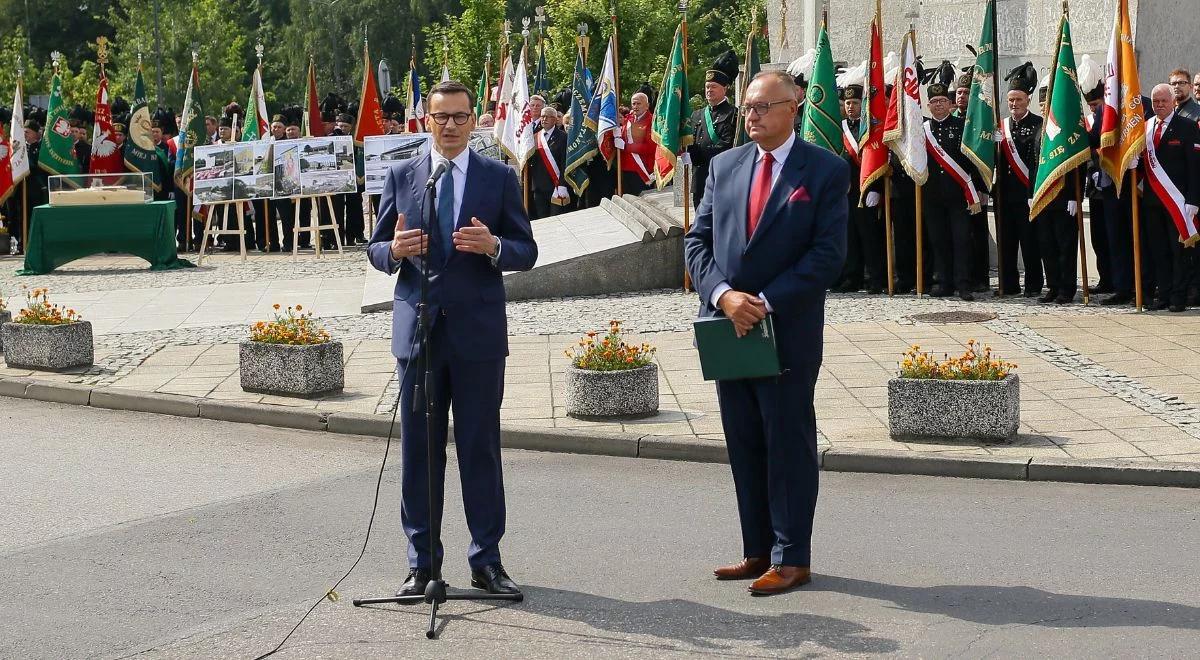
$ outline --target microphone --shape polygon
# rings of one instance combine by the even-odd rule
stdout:
[[[432,173],[425,186],[427,190],[434,188],[439,179],[444,175],[449,168],[449,161],[441,160]]]

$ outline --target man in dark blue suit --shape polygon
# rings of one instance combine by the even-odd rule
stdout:
[[[814,390],[822,357],[823,318],[826,290],[841,274],[847,247],[849,168],[841,158],[799,139],[793,130],[797,106],[793,79],[781,71],[759,73],[748,87],[742,109],[750,143],[719,155],[712,162],[695,224],[685,238],[685,261],[701,298],[700,317],[728,316],[739,337],[772,313],[782,373],[779,377],[716,382],[722,420],[735,485],[743,545],[743,561],[714,571],[717,579],[755,579],[749,589],[755,596],[780,593],[810,582],[810,538],[818,491],[818,474]]]
[[[438,83],[430,92],[426,124],[435,144],[429,156],[406,161],[390,170],[379,208],[379,220],[367,249],[371,264],[380,271],[398,275],[395,291],[392,348],[402,375],[400,409],[402,445],[402,522],[408,541],[409,573],[397,596],[423,594],[435,566],[429,551],[431,522],[440,526],[443,501],[448,411],[453,405],[456,447],[466,518],[472,541],[468,553],[473,586],[495,593],[520,593],[502,566],[499,545],[505,526],[505,507],[500,455],[499,411],[503,394],[505,359],[508,353],[503,271],[529,270],[537,260],[537,250],[514,171],[502,164],[468,150],[468,138],[475,125],[473,92],[459,82]],[[421,412],[413,412],[414,386],[423,378],[424,360],[429,360],[431,370],[433,486],[429,485],[424,401],[418,401]],[[428,355],[419,356],[418,321],[422,270],[427,260],[431,276],[428,313],[432,328]],[[446,168],[437,183],[436,216],[425,192],[431,173]],[[430,490],[433,494],[436,520],[430,521]],[[440,545],[436,549],[438,567],[443,554]]]

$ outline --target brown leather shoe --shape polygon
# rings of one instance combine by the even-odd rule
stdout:
[[[770,595],[783,593],[800,586],[807,584],[811,581],[810,567],[787,566],[781,565],[772,565],[763,575],[750,585],[749,590],[753,595]]]
[[[763,575],[770,567],[770,559],[765,557],[747,557],[737,564],[720,567],[714,570],[714,576],[719,580],[735,580],[756,579]]]

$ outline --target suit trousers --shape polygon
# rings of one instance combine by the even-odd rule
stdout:
[[[1132,217],[1128,187],[1121,198],[1117,197],[1115,185],[1101,189],[1101,196],[1098,200],[1103,209],[1104,223],[1111,266],[1111,283],[1115,291],[1132,293],[1134,289]],[[1092,205],[1093,223],[1095,222],[1096,204]]]
[[[933,196],[928,196],[924,201],[924,221],[927,228],[934,259],[934,268],[939,286],[948,291],[955,289],[961,294],[970,292],[972,287],[970,281],[972,248],[971,237],[973,218],[968,213],[961,200],[948,203]]]
[[[467,524],[472,540],[468,553],[469,566],[477,569],[500,561],[499,543],[504,533],[506,515],[500,449],[500,409],[503,395],[505,359],[476,361],[463,359],[449,344],[446,331],[447,317],[439,315],[434,321],[431,335],[432,397],[434,412],[430,419],[434,482],[430,490],[424,399],[420,401],[420,412],[413,413],[414,385],[425,376],[422,359],[397,361],[402,376],[400,405],[402,454],[402,525],[409,542],[407,555],[410,568],[433,568],[429,550],[431,524],[429,496],[432,489],[435,517],[440,530],[444,500],[448,411],[453,407],[455,424],[454,437]],[[444,554],[440,543],[436,549],[439,565]]]
[[[277,242],[283,250],[290,250],[295,241],[294,229],[295,199],[274,199],[267,202],[273,229],[277,221],[280,231],[280,238]]]
[[[364,241],[365,221],[363,210],[362,194],[358,192],[343,194],[345,213],[344,233],[343,240],[348,243],[352,240],[360,243]]]
[[[1037,231],[1045,272],[1047,287],[1059,297],[1073,298],[1078,288],[1078,244],[1079,236],[1076,218],[1066,212],[1066,208],[1057,206],[1046,210],[1033,221]]]
[[[624,169],[621,174],[622,193],[625,194],[637,195],[651,188],[651,184],[644,183],[639,174],[625,170]]]
[[[1185,305],[1189,287],[1195,265],[1194,261],[1195,249],[1184,247],[1180,240],[1180,234],[1171,217],[1156,197],[1147,197],[1143,207],[1143,221],[1149,226],[1151,250],[1151,260],[1155,268],[1155,278],[1157,285],[1157,302],[1175,305]]]
[[[990,259],[991,255],[987,208],[986,204],[979,213],[970,215],[970,240],[971,250],[969,278],[973,288],[985,288],[990,286]]]
[[[271,206],[274,202],[283,200],[257,200],[253,202],[258,220],[255,229],[256,243],[259,249],[265,251],[279,251],[280,241],[280,230],[276,223],[277,211]],[[265,233],[269,229],[269,240]]]
[[[723,427],[733,476],[745,557],[770,557],[772,563],[793,566],[809,566],[811,561],[811,536],[819,485],[814,398],[819,363],[809,363],[792,368],[778,377],[716,382]]]
[[[850,205],[847,241],[847,255],[842,275],[842,282],[853,288],[861,288],[864,284],[871,289],[886,289],[886,259],[885,230],[879,208],[859,208],[856,200],[851,200]]]
[[[1004,203],[1001,214],[1003,267],[1000,275],[1005,295],[1014,295],[1023,292],[1017,267],[1017,259],[1019,251],[1024,269],[1024,294],[1029,295],[1041,294],[1044,284],[1044,274],[1036,228],[1029,220],[1029,207],[1020,200],[1016,203]]]
[[[531,190],[530,199],[533,208],[531,209],[530,220],[550,217],[562,213],[570,211],[570,207],[556,205],[551,203],[551,196],[554,190]]]

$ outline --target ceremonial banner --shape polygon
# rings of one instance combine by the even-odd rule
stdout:
[[[1090,154],[1089,142],[1081,111],[1081,95],[1076,79],[1075,60],[1068,17],[1065,11],[1061,19],[1056,54],[1048,85],[1047,110],[1041,136],[1041,147],[1030,218],[1034,218],[1054,200],[1063,188],[1063,177],[1089,160]]]
[[[860,145],[861,166],[860,171],[860,195],[859,206],[863,206],[869,187],[876,181],[887,174],[889,170],[888,149],[884,143],[883,139],[887,100],[885,92],[882,44],[882,15],[878,0],[871,28],[870,56],[865,84],[860,127],[862,134]]]
[[[361,146],[367,136],[383,135],[387,132],[383,118],[380,97],[373,68],[370,63],[369,53],[366,44],[364,44],[364,77],[358,107],[358,115],[356,119],[353,137],[356,145]]]
[[[416,70],[415,53],[410,60],[410,67],[406,87],[406,104],[407,131],[411,133],[423,132],[425,112],[420,89],[420,80]]]
[[[489,84],[487,66],[485,63],[485,67],[478,82],[476,92],[476,103],[474,111],[477,119],[486,112],[487,106],[488,82]]]
[[[67,116],[69,111],[65,105],[62,94],[62,77],[56,70],[52,78],[43,145],[39,154],[39,167],[53,175],[76,175],[81,173],[79,165],[74,153],[74,142]]]
[[[91,155],[89,163],[89,174],[113,174],[126,172],[120,147],[116,144],[112,122],[112,115],[108,92],[108,78],[102,74],[100,80],[97,95],[94,117]]]
[[[596,124],[589,120],[592,90],[587,87],[586,67],[584,63],[582,49],[578,49],[572,84],[572,92],[571,109],[572,121],[568,131],[568,142],[566,158],[565,175],[570,186],[577,196],[581,196],[590,184],[586,165],[597,152]]]
[[[841,104],[838,98],[836,86],[836,75],[829,38],[825,25],[821,27],[809,88],[807,94],[801,132],[802,139],[838,155],[845,154],[843,143],[841,123]]]
[[[315,65],[310,58],[308,70],[306,92],[304,123],[304,135],[308,137],[323,137],[325,132],[322,120],[316,83]]]
[[[13,193],[16,188],[12,171],[11,155],[13,151],[11,142],[7,134],[8,128],[0,124],[0,203],[3,203]]]
[[[129,171],[149,173],[153,186],[156,191],[161,189],[161,171],[151,131],[151,116],[148,105],[142,68],[140,62],[134,88],[133,101],[124,149],[124,162]]]
[[[527,51],[523,50],[514,73],[510,105],[510,115],[506,123],[503,145],[507,150],[514,166],[519,170],[523,168],[535,149],[533,124],[535,120],[529,106],[529,93],[526,60]]]
[[[0,147],[0,204],[15,190],[17,185],[30,173],[27,147],[24,136],[23,93],[21,80],[18,78],[13,105],[13,112],[8,135],[4,135],[6,127],[0,125],[0,139],[6,140],[6,144]]]
[[[618,111],[617,91],[618,87],[615,72],[615,34],[609,40],[599,81],[595,84],[588,108],[587,120],[595,132],[599,151],[610,168],[616,154],[614,139],[621,127]]]
[[[1115,182],[1118,196],[1122,187],[1122,182],[1131,162],[1142,152],[1146,145],[1144,126],[1145,122],[1136,55],[1127,0],[1118,0],[1117,14],[1110,43],[1104,81],[1104,100],[1099,151],[1102,168]]]
[[[539,50],[539,58],[534,78],[532,93],[545,96],[552,93],[547,78],[547,66],[544,47],[544,40],[539,39],[538,52]]]
[[[749,82],[758,74],[761,68],[758,41],[760,29],[756,24],[752,23],[746,42],[746,54],[742,71],[739,82],[739,99],[744,99]],[[745,128],[745,120],[739,115],[736,119],[735,137],[732,145],[737,146],[745,144],[748,138]]]
[[[963,154],[975,165],[982,177],[986,189],[990,190],[994,176],[996,151],[995,138],[999,122],[995,96],[996,54],[996,45],[993,38],[996,15],[996,0],[988,0],[972,78],[969,104],[966,112],[962,148]]]
[[[916,51],[916,33],[911,31],[904,36],[900,56],[900,67],[897,72],[889,105],[888,119],[885,123],[884,141],[896,155],[908,176],[918,185],[924,185],[928,176],[928,155],[925,143],[925,136]]]
[[[241,136],[241,141],[251,141],[261,139],[269,134],[269,124],[264,95],[261,76],[261,65],[254,70],[249,100],[246,109],[246,118]]]
[[[507,124],[511,110],[512,83],[515,74],[511,59],[506,56],[502,66],[500,79],[497,91],[495,121],[492,132],[494,139],[504,153],[511,154],[510,145],[505,144],[505,139],[507,131]]]
[[[684,24],[676,29],[673,46],[668,60],[656,105],[652,125],[652,139],[658,145],[653,169],[657,175],[657,187],[660,191],[673,180],[678,157],[692,142],[692,130],[688,122],[690,115],[686,62],[684,58]]]
[[[208,143],[210,139],[205,122],[205,117],[200,96],[198,70],[198,66],[194,61],[181,114],[181,142],[178,155],[179,161],[176,168],[175,183],[188,194],[192,194],[192,187],[195,158],[195,149]]]

